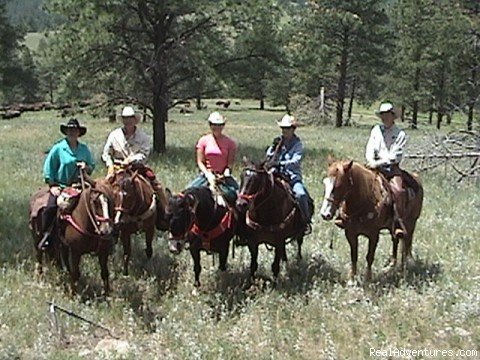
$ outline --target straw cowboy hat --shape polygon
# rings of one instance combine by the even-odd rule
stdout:
[[[141,114],[136,112],[133,107],[129,106],[125,106],[122,111],[120,115],[116,116],[119,120],[123,120],[124,118],[135,117],[137,123],[139,122],[141,118]]]
[[[390,112],[394,115],[394,119],[396,119],[400,117],[401,115],[401,110],[398,108],[394,107],[394,106],[392,103],[388,102],[383,102],[385,103],[381,103],[379,109],[376,111],[375,112],[376,116],[381,117],[381,114]]]
[[[213,112],[209,115],[208,119],[208,122],[211,124],[220,125],[224,125],[226,121],[224,116],[222,115],[218,112]]]
[[[277,125],[281,128],[288,128],[292,127],[296,128],[298,125],[298,123],[294,116],[288,115],[290,114],[285,114],[280,121],[277,121]]]
[[[70,129],[79,129],[80,133],[79,132],[79,137],[80,137],[86,134],[87,130],[86,127],[80,125],[77,119],[73,118],[72,118],[65,124],[61,124],[60,127],[60,131],[65,135],[67,135],[67,130]]]

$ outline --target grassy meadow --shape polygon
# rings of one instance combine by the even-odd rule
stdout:
[[[246,287],[250,257],[247,248],[235,248],[235,257],[229,256],[229,270],[224,274],[217,270],[219,260],[202,253],[202,288],[193,288],[193,262],[188,251],[176,257],[169,253],[162,233],[155,242],[153,259],[146,261],[143,236],[135,236],[130,277],[121,275],[121,246],[117,245],[109,264],[112,293],[106,300],[100,296],[102,284],[97,259],[89,255],[82,258],[82,293],[72,298],[67,290],[68,276],[50,265],[42,277],[34,276],[34,249],[27,222],[29,197],[42,183],[41,170],[45,151],[60,137],[59,124],[64,121],[54,112],[23,113],[21,119],[0,120],[0,244],[0,359],[311,359],[368,359],[372,349],[386,351],[397,349],[424,350],[477,350],[476,356],[458,358],[480,358],[480,240],[480,193],[478,184],[457,184],[440,169],[422,175],[425,191],[424,209],[418,223],[413,244],[415,263],[405,276],[382,272],[391,250],[390,238],[382,234],[375,258],[373,282],[352,287],[346,285],[350,262],[349,247],[342,231],[319,216],[328,154],[363,161],[364,148],[372,125],[376,122],[372,109],[355,109],[355,127],[341,129],[305,126],[297,130],[307,149],[303,166],[305,183],[316,203],[313,231],[304,241],[302,262],[295,259],[296,244],[287,245],[289,263],[283,263],[277,287],[272,287],[270,266],[274,255],[264,247],[260,247],[258,279],[252,286]],[[160,180],[174,192],[181,191],[195,176],[194,145],[199,136],[209,130],[205,120],[214,106],[211,101],[208,109],[186,116],[173,109],[167,125],[167,154],[151,156],[150,162]],[[274,136],[280,133],[274,121],[284,114],[274,109],[262,111],[252,109],[258,103],[243,101],[225,112],[228,122],[225,131],[239,142],[239,155],[234,175],[239,175],[242,155],[259,160]],[[94,178],[106,174],[99,155],[109,131],[118,125],[82,114],[77,117],[89,128],[82,140],[89,145],[97,160]],[[57,313],[58,328],[54,328],[47,301],[53,301],[77,314],[110,328],[116,339],[105,331],[62,313]],[[410,132],[409,147],[413,149],[435,131],[421,119],[420,130]],[[359,271],[364,272],[367,240],[359,242]],[[151,135],[151,123],[143,123],[142,127]],[[405,167],[413,170],[415,163],[406,160]]]

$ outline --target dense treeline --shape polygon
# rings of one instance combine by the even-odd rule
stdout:
[[[267,102],[295,111],[308,108],[305,117],[315,121],[327,120],[340,127],[348,123],[353,100],[367,104],[379,99],[390,99],[404,106],[404,112],[415,128],[419,112],[430,112],[430,122],[435,121],[438,128],[456,112],[462,113],[469,130],[473,127],[480,94],[480,3],[474,0],[395,0],[333,0],[295,1],[173,0],[159,2],[115,0],[46,0],[41,11],[50,17],[64,20],[57,25],[45,20],[46,37],[33,59],[19,40],[25,34],[5,17],[0,17],[0,26],[9,30],[2,37],[0,47],[10,50],[0,52],[1,102],[33,100],[77,101],[99,96],[107,102],[129,101],[145,108],[153,118],[155,151],[165,151],[165,123],[168,119],[168,110],[177,100],[194,99],[199,109],[205,97],[252,97],[258,100],[260,109]],[[20,69],[14,85],[9,77],[8,64],[13,64]],[[326,105],[320,109],[319,95],[324,89]],[[37,6],[42,1],[20,2]]]

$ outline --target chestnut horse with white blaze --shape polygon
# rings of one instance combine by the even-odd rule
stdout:
[[[61,264],[61,255],[71,275],[72,291],[76,293],[80,274],[79,265],[82,254],[93,253],[98,254],[105,294],[108,294],[110,290],[108,264],[108,259],[113,240],[112,236],[113,230],[113,200],[110,191],[100,185],[85,183],[84,189],[80,193],[72,210],[58,212],[57,219],[50,235],[53,239],[53,243],[45,251],[51,254],[55,254],[54,258]],[[37,259],[41,270],[42,257],[44,250],[37,249],[42,235],[40,228],[41,214],[48,198],[48,189],[40,189],[32,198],[30,205],[30,226],[34,240],[34,244],[37,251]],[[43,205],[41,198],[44,198]]]
[[[357,271],[358,245],[358,235],[365,235],[369,241],[367,257],[367,267],[365,277],[367,281],[371,279],[375,251],[378,243],[380,230],[387,229],[392,236],[393,248],[391,262],[392,267],[396,264],[398,245],[400,240],[402,244],[402,269],[404,269],[407,261],[412,258],[412,240],[417,220],[421,212],[423,200],[423,188],[417,176],[405,174],[409,181],[404,181],[409,185],[407,189],[408,197],[404,221],[407,233],[401,238],[394,238],[394,215],[392,195],[387,179],[380,173],[353,161],[335,161],[329,158],[327,176],[324,180],[325,194],[321,210],[321,215],[323,219],[328,221],[333,219],[339,209],[338,215],[350,246],[351,262],[350,281],[354,281]]]

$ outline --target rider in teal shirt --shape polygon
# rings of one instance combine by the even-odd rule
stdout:
[[[79,176],[80,172],[77,163],[85,161],[87,173],[91,174],[95,166],[91,152],[85,144],[78,142],[77,146],[74,150],[70,146],[67,139],[63,139],[54,145],[49,152],[44,164],[43,171],[45,182],[52,186],[57,185],[63,188],[71,185],[72,183],[79,182]]]
[[[94,161],[91,153],[86,145],[78,141],[78,138],[82,136],[86,133],[87,129],[79,124],[78,120],[74,119],[70,119],[68,123],[60,125],[60,130],[66,137],[55,144],[50,150],[44,162],[43,173],[46,182],[49,186],[50,190],[48,202],[42,213],[42,227],[43,237],[38,246],[40,249],[44,249],[51,244],[50,235],[57,212],[57,198],[60,194],[62,189],[71,185],[79,180],[81,168],[89,174],[91,174],[94,168]]]

